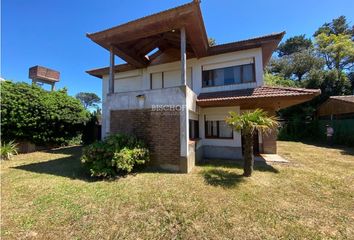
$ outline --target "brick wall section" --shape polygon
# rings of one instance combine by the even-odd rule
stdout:
[[[111,111],[110,129],[111,133],[124,133],[133,134],[142,139],[147,143],[151,152],[151,164],[179,171],[180,169],[180,116],[178,112],[154,112],[149,109],[136,109],[134,110],[117,110]]]

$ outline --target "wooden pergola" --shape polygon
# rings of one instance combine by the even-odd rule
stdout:
[[[263,65],[267,63],[272,53],[282,38],[285,32],[278,33],[256,38],[225,44],[214,46],[209,46],[206,32],[199,3],[199,0],[195,0],[190,3],[138,19],[121,25],[98,32],[87,35],[90,39],[110,52],[110,61],[109,68],[94,69],[87,72],[94,76],[101,77],[105,74],[109,74],[109,93],[113,93],[114,85],[114,73],[170,62],[181,61],[181,84],[186,85],[186,58],[199,58],[224,53],[254,48],[261,47],[263,55]],[[115,66],[114,60],[115,55],[126,61],[128,63]]]
[[[186,61],[187,55],[190,57],[202,57],[207,54],[208,46],[208,42],[206,33],[199,6],[199,1],[193,1],[193,2],[155,14],[118,26],[102,31],[86,35],[92,40],[104,48],[110,51],[109,86],[109,92],[112,93],[114,88],[113,84],[114,66],[114,55],[117,55],[128,63],[134,68],[142,68],[148,66],[151,62],[159,57],[168,50],[173,49],[180,49],[181,70],[182,84],[186,84]],[[149,55],[149,53],[156,49],[156,51]]]

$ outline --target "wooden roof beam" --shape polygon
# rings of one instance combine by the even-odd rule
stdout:
[[[140,54],[145,55],[147,54],[156,48],[158,48],[158,46],[161,41],[161,40],[162,39],[158,38],[154,40],[153,40],[144,46],[139,49],[138,50]]]
[[[116,46],[112,46],[112,49],[115,55],[119,56],[121,58],[132,65],[138,68],[142,68],[147,66],[149,64],[149,60],[146,58],[145,57],[141,57],[134,52],[130,50],[126,49],[123,50]]]
[[[158,51],[154,53],[150,56],[149,55],[149,60],[152,61],[158,57],[163,54],[163,53],[164,52],[159,49]]]
[[[179,29],[183,23],[180,22],[184,22],[183,25],[187,23],[183,21],[196,10],[195,6],[199,10],[199,3],[193,2],[181,6],[170,9],[135,20],[118,26],[95,33],[87,34],[91,39],[95,41],[110,40],[118,35],[126,37],[122,40],[121,38],[115,39],[117,43],[121,42],[128,41],[151,36],[161,33],[166,32],[172,29]]]
[[[194,22],[192,19],[194,18],[199,19],[203,19],[202,16],[201,9],[200,11],[199,5],[194,5],[195,9],[195,10],[191,16],[188,17],[191,18],[186,21],[188,22],[192,22],[195,24],[191,24],[189,28],[186,28],[187,37],[187,41],[189,42],[192,47],[197,58],[203,57],[206,56],[209,48],[208,38],[207,35],[203,21],[198,21]],[[196,36],[201,36],[198,38],[194,37]]]
[[[192,36],[195,34],[197,34],[189,29],[187,29],[187,40],[192,48],[197,58],[203,57],[207,55],[208,47],[208,41],[200,41],[200,39],[197,39]]]

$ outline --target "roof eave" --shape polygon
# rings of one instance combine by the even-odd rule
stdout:
[[[211,47],[208,50],[207,56],[211,56],[226,53],[240,51],[254,48],[258,48],[264,46],[264,44],[271,42],[276,46],[272,48],[274,50],[283,37],[285,33],[284,31],[279,33],[249,39],[230,43],[224,44],[219,45]],[[106,70],[106,74],[108,74],[108,67],[104,68],[94,69],[86,71],[89,74],[96,77],[102,78],[104,74],[97,74],[98,70],[100,72]],[[120,64],[122,65],[117,65],[116,64],[115,69],[119,69],[120,66],[126,66],[130,64]],[[126,68],[129,70],[135,69],[135,67],[130,65],[130,68]],[[263,60],[263,65],[266,65],[268,61]]]
[[[247,108],[269,108],[280,109],[299,104],[310,100],[319,95],[320,95],[321,91],[320,89],[305,89],[293,88],[271,87],[260,87],[263,88],[269,88],[287,90],[291,90],[298,91],[298,93],[279,95],[258,96],[254,96],[214,97],[199,99],[197,99],[197,105],[201,107],[232,106],[239,106],[244,109]],[[220,94],[224,94],[221,91]]]
[[[208,49],[208,55],[214,55],[231,52],[245,50],[255,48],[262,48],[263,62],[264,67],[267,65],[272,54],[277,47],[280,42],[285,34],[285,31],[276,33],[263,36],[244,40],[213,46]]]
[[[208,46],[208,40],[199,4],[200,1],[195,1],[154,14],[111,28],[101,31],[85,35],[99,45],[109,51],[113,47],[116,49],[115,54],[136,67],[144,67],[149,64],[149,60],[142,58],[145,53],[134,54],[134,51],[130,51],[130,48],[123,45],[127,43],[131,45],[131,41],[138,41],[143,38],[158,37],[160,34],[183,28],[186,29],[188,43],[192,46],[194,52],[197,57],[202,57],[207,54]]]

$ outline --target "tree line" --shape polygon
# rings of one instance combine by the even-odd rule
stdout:
[[[266,85],[293,87],[298,87],[316,89],[321,89],[321,95],[312,101],[285,110],[280,112],[283,117],[289,119],[294,118],[295,116],[303,118],[312,116],[317,106],[326,100],[329,96],[340,95],[348,95],[353,94],[354,86],[354,25],[350,26],[345,16],[341,16],[328,23],[325,23],[314,32],[312,38],[307,38],[304,34],[291,37],[284,42],[280,44],[266,69],[265,78]]]

